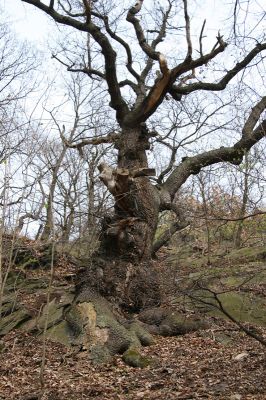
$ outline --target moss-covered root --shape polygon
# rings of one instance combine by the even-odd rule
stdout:
[[[98,294],[88,289],[86,292],[79,296],[75,304],[73,304],[65,314],[65,318],[71,332],[71,338],[72,344],[77,346],[82,350],[88,352],[89,359],[94,363],[103,363],[111,360],[113,355],[118,354],[124,354],[123,358],[127,364],[131,365],[136,364],[136,366],[144,366],[145,362],[138,352],[142,345],[150,345],[153,341],[152,336],[142,328],[140,323],[136,322],[129,324],[121,322],[121,318],[112,311],[110,303]],[[132,361],[132,352],[134,348],[135,361]],[[131,352],[127,353],[128,349]]]
[[[154,339],[152,335],[147,331],[139,321],[134,321],[136,322],[131,323],[129,327],[130,332],[134,332],[137,337],[142,345],[145,346],[149,346],[153,344],[154,344]]]
[[[151,362],[148,358],[141,355],[138,349],[134,348],[135,347],[130,347],[128,350],[123,353],[122,358],[125,363],[126,364],[132,367],[139,368],[144,368],[148,366]]]
[[[165,336],[175,336],[184,334],[201,329],[205,329],[208,327],[206,323],[200,319],[196,318],[187,318],[183,315],[173,311],[159,308],[150,309],[143,312],[139,315],[139,319],[144,323],[148,330],[154,334]]]

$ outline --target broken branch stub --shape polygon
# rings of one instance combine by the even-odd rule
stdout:
[[[111,194],[115,197],[116,203],[121,209],[126,210],[127,208],[127,200],[125,195],[130,193],[130,186],[135,178],[140,177],[155,176],[155,169],[151,168],[139,168],[130,170],[125,168],[119,168],[115,169],[104,163],[99,164],[98,168],[100,172],[99,178],[105,185],[108,189]]]
[[[154,168],[139,168],[130,170],[125,168],[119,168],[115,169],[104,163],[99,164],[98,168],[100,172],[99,178],[113,195],[117,195],[117,192],[121,192],[121,186],[123,187],[127,183],[137,177],[151,176],[155,176],[156,172]]]

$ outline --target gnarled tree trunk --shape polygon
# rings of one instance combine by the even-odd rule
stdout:
[[[139,126],[135,129],[125,129],[116,145],[118,149],[118,168],[114,169],[103,163],[99,167],[101,173],[100,178],[115,198],[114,214],[105,217],[103,222],[100,249],[95,256],[90,269],[82,278],[82,287],[92,286],[105,296],[114,298],[118,303],[128,310],[137,311],[147,305],[154,305],[160,302],[159,286],[156,278],[156,274],[151,261],[152,246],[157,224],[160,205],[160,199],[158,191],[151,183],[147,175],[154,175],[154,170],[148,168],[146,154],[149,144],[149,133],[145,126]]]
[[[118,168],[114,169],[103,163],[99,166],[100,178],[114,196],[115,202],[113,215],[105,216],[102,227],[101,243],[99,249],[92,259],[90,266],[78,276],[76,300],[65,314],[65,318],[74,338],[72,342],[88,350],[91,358],[97,361],[108,360],[111,355],[117,353],[124,353],[124,360],[132,365],[143,366],[147,364],[137,351],[141,344],[150,344],[153,340],[140,321],[132,320],[130,315],[144,309],[160,305],[160,288],[154,263],[151,259],[153,241],[157,224],[160,205],[159,193],[147,177],[154,174],[154,170],[148,168],[146,151],[149,147],[149,133],[145,126],[139,126],[135,129],[125,129],[116,144],[118,151]]]

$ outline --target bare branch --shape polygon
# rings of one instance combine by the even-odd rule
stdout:
[[[86,16],[86,21],[88,24],[91,20],[91,8],[88,0],[82,0],[83,2],[85,12]]]
[[[133,60],[131,50],[127,42],[126,42],[119,36],[114,32],[111,30],[108,19],[108,16],[103,17],[107,33],[115,40],[123,46],[127,54],[127,63],[126,65],[129,72],[134,76],[137,81],[139,81],[140,77],[138,73],[134,70],[133,65]]]
[[[249,336],[253,338],[264,346],[266,346],[266,340],[260,335],[256,333],[252,330],[248,328],[243,324],[234,318],[230,312],[225,308],[222,301],[220,300],[219,295],[221,293],[216,293],[215,291],[210,289],[203,286],[198,282],[197,281],[197,286],[198,286],[200,290],[204,290],[209,293],[211,294],[212,298],[208,299],[205,300],[196,295],[194,295],[190,293],[186,293],[190,298],[196,301],[207,305],[217,309],[223,313],[226,317],[234,323],[244,332]],[[215,302],[211,301],[214,300]]]
[[[185,229],[189,226],[189,222],[174,221],[159,237],[153,244],[152,253],[153,257],[154,257],[161,247],[162,247],[168,244],[170,240],[177,231],[179,232]]]
[[[197,215],[193,214],[193,218],[194,217],[197,219],[204,219],[208,221],[223,221],[227,222],[242,221],[247,219],[257,217],[255,216],[265,215],[266,213],[266,211],[260,211],[241,217],[236,218],[222,217],[212,217],[206,218],[206,216],[201,215]]]
[[[202,26],[199,39],[199,40],[200,56],[203,57],[203,48],[202,44],[203,34],[206,22],[206,19],[205,19]]]
[[[128,112],[128,107],[121,95],[120,88],[118,83],[116,67],[116,53],[108,39],[104,33],[102,33],[101,29],[91,21],[81,22],[78,20],[69,16],[62,15],[43,3],[39,0],[21,0],[24,2],[31,4],[40,9],[53,18],[58,23],[70,26],[84,32],[89,32],[101,48],[105,61],[105,78],[108,86],[108,90],[111,98],[111,106],[117,113],[118,122],[122,120],[124,115]]]
[[[187,51],[186,59],[190,59],[189,60],[192,58],[192,46],[190,30],[190,18],[187,9],[187,0],[183,0],[184,6],[184,12],[186,28],[186,37],[188,50]],[[202,54],[201,55],[202,57]]]
[[[237,13],[237,8],[239,4],[239,0],[235,0],[234,11],[234,25],[233,23],[234,34],[236,37],[236,29]]]
[[[139,21],[135,16],[141,9],[142,4],[144,0],[141,0],[137,2],[135,6],[130,9],[127,15],[127,21],[131,23],[133,25],[139,44],[141,48],[148,57],[154,60],[159,61],[159,59],[160,53],[155,51],[155,48],[154,48],[148,44],[144,34],[144,32],[141,26]]]
[[[74,148],[79,150],[83,147],[87,145],[97,145],[109,143],[113,143],[119,139],[120,135],[121,134],[115,133],[111,133],[106,136],[95,137],[87,139],[85,139],[79,142],[80,143],[69,142],[64,135],[64,131],[60,130],[60,136],[64,144],[69,148]]]
[[[52,57],[53,58],[57,60],[59,62],[66,67],[69,72],[82,72],[91,77],[95,76],[101,78],[101,79],[105,79],[105,74],[102,72],[95,69],[86,67],[82,68],[77,68],[73,65],[75,64],[70,65],[61,60],[57,55],[53,54]]]
[[[173,3],[169,2],[169,6],[165,13],[163,13],[163,17],[160,29],[159,30],[155,30],[153,31],[158,33],[158,34],[153,40],[151,44],[151,48],[155,50],[158,44],[162,42],[164,39],[166,35],[166,30],[167,22],[172,8],[172,4]],[[144,69],[141,74],[141,81],[144,83],[153,65],[153,61],[155,61],[151,58],[148,58],[146,65]]]
[[[247,137],[248,138],[252,133],[262,113],[266,108],[266,96],[264,96],[252,109],[252,110],[246,122],[245,123],[242,131],[243,137]]]
[[[261,52],[266,49],[266,43],[259,43],[250,51],[244,59],[236,64],[232,69],[227,72],[221,80],[217,83],[199,82],[195,83],[179,88],[177,92],[181,95],[185,95],[193,92],[197,90],[220,91],[226,88],[227,84],[242,70]]]
[[[154,82],[155,83],[148,95],[138,107],[128,115],[126,117],[126,121],[128,125],[136,121],[141,122],[146,121],[148,117],[154,113],[154,112],[162,102],[167,92],[170,92],[174,98],[180,99],[180,93],[173,89],[173,85],[177,78],[185,73],[205,64],[212,59],[216,57],[219,53],[223,52],[227,45],[219,35],[217,39],[218,46],[209,53],[195,60],[186,59],[172,70],[169,70],[167,64],[165,57],[161,53],[155,52],[154,53],[160,64],[160,68],[162,73],[162,77]]]
[[[172,146],[171,147],[171,151],[172,149],[170,160],[168,165],[160,174],[157,179],[157,183],[160,184],[161,184],[165,176],[170,172],[173,167],[175,160],[176,155],[178,147]],[[157,139],[158,142],[160,142],[160,139]]]
[[[230,162],[233,164],[239,165],[242,161],[244,154],[254,145],[260,140],[266,136],[266,119],[261,122],[256,129],[252,130],[255,126],[259,119],[261,114],[266,107],[266,97],[265,95],[252,110],[244,126],[241,139],[231,147],[222,147],[199,154],[193,157],[184,157],[181,163],[170,175],[162,186],[167,190],[172,198],[180,187],[188,178],[192,174],[198,174],[203,167],[222,162]]]

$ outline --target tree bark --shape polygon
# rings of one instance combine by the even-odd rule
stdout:
[[[149,147],[149,133],[145,126],[140,126],[135,129],[123,129],[118,145],[118,167],[116,170],[106,169],[109,167],[101,167],[102,171],[100,176],[114,196],[115,200],[115,214],[111,217],[107,217],[104,222],[101,248],[102,252],[109,256],[120,256],[134,262],[138,262],[150,259],[152,251],[152,245],[157,225],[158,217],[159,213],[160,201],[157,189],[152,185],[147,175],[153,174],[153,170],[148,169],[148,164],[146,155],[146,151]]]
[[[148,168],[146,152],[149,146],[149,133],[145,126],[138,126],[134,129],[124,128],[116,145],[118,149],[118,167],[114,169],[104,163],[99,166],[100,178],[115,198],[114,214],[105,216],[102,225],[102,230],[99,250],[92,260],[91,267],[78,277],[78,293],[85,291],[90,287],[94,288],[103,296],[113,301],[126,311],[138,311],[143,308],[160,304],[160,289],[154,264],[151,260],[152,246],[156,229],[160,207],[159,191],[151,184],[148,175],[154,174],[154,170]]]

